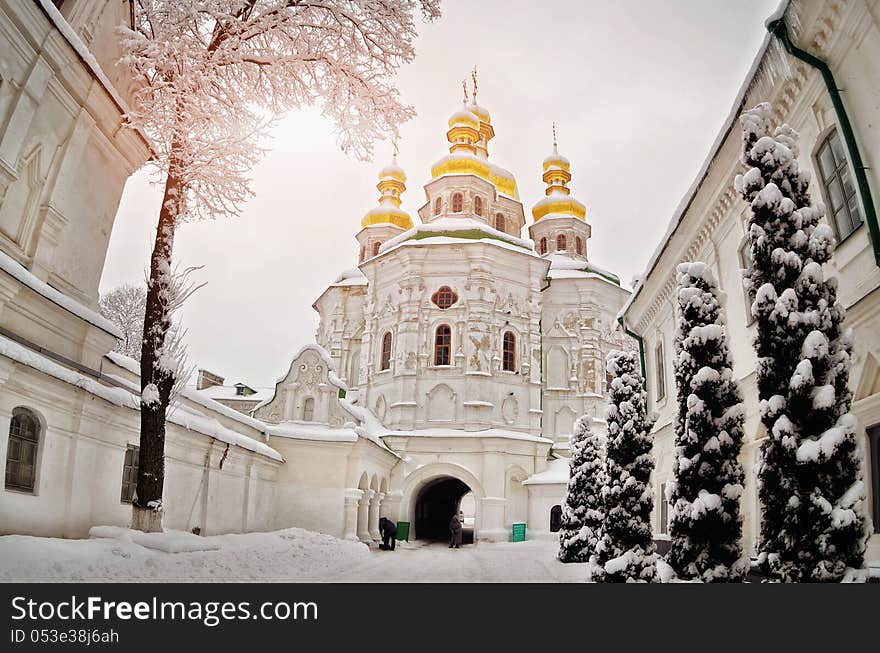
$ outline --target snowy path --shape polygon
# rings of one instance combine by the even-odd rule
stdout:
[[[452,550],[441,544],[404,543],[394,552],[371,550],[364,545],[298,529],[266,533],[198,537],[185,533],[145,534],[119,529],[105,528],[97,539],[69,540],[12,535],[0,537],[0,582],[79,581],[234,582],[578,582],[584,579],[584,565],[565,565],[555,560],[556,542],[483,543]]]
[[[403,545],[393,552],[374,551],[370,557],[326,578],[329,582],[584,582],[585,566],[559,563],[555,558],[558,545],[554,542],[529,541],[522,543],[481,543],[477,545],[466,545],[457,550],[451,550],[443,543],[423,544],[419,542]]]

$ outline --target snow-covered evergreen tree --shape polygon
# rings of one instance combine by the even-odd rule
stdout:
[[[595,550],[602,521],[601,492],[604,484],[603,459],[603,445],[599,436],[593,432],[591,426],[592,418],[586,414],[577,420],[570,441],[570,472],[566,497],[562,512],[562,522],[559,535],[560,545],[558,559],[563,562],[588,562],[590,556]]]
[[[656,580],[656,559],[650,523],[653,500],[650,478],[653,467],[651,430],[654,420],[646,415],[646,396],[640,371],[638,353],[612,350],[608,355],[605,368],[612,376],[610,387],[610,402],[607,413],[607,432],[605,466],[606,484],[602,494],[604,511],[601,533],[595,555],[591,556],[588,575],[595,582],[651,582]]]
[[[711,270],[704,262],[681,263],[676,271],[678,319],[675,337],[675,373],[678,401],[678,410],[675,431],[676,458],[673,466],[674,480],[667,485],[667,498],[672,504],[671,547],[666,559],[681,579],[728,582],[742,580],[750,561],[742,556],[741,536],[742,528],[739,500],[743,490],[744,474],[738,459],[743,437],[744,407],[732,370],[725,332],[721,293]]]
[[[762,422],[767,430],[758,465],[758,490],[763,509],[758,559],[768,579],[786,582],[843,580],[850,569],[862,568],[866,541],[865,486],[862,478],[848,383],[852,334],[842,328],[844,310],[836,298],[836,278],[826,279],[822,267],[834,250],[833,230],[823,221],[824,207],[811,205],[808,193],[809,172],[799,169],[797,133],[785,124],[769,135],[772,108],[764,102],[741,116],[744,140],[741,158],[748,170],[736,178],[735,187],[751,206],[748,235],[753,263],[746,272],[746,285],[753,301],[751,310],[758,323],[755,346],[758,357],[757,378]]]

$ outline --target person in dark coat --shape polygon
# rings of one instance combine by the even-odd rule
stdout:
[[[395,550],[397,528],[395,523],[386,517],[381,517],[379,521],[379,529],[383,542],[380,547],[384,550]]]
[[[450,533],[450,543],[449,548],[460,548],[462,540],[462,524],[458,514],[453,514],[449,527]]]

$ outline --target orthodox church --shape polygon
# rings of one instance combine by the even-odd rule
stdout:
[[[616,277],[588,263],[591,226],[584,205],[570,194],[571,164],[555,149],[542,165],[547,195],[534,205],[526,239],[526,218],[513,174],[491,161],[488,148],[495,134],[489,113],[473,100],[448,118],[449,153],[434,164],[416,220],[400,207],[408,178],[395,162],[379,172],[379,204],[361,220],[359,258],[313,303],[321,318],[316,341],[296,354],[273,389],[264,393],[204,375],[197,386],[182,388],[166,418],[164,527],[207,534],[299,527],[365,541],[377,540],[379,516],[410,523],[410,538],[444,535],[450,514],[460,507],[477,539],[509,539],[513,523],[526,523],[527,538],[551,533],[558,519],[568,473],[567,441],[578,415],[602,415],[605,353],[631,345],[616,327],[615,317],[629,296]],[[122,127],[132,89],[116,34],[118,25],[132,19],[126,4],[105,0],[0,3],[0,49],[9,56],[0,90],[0,295],[0,456],[5,462],[5,481],[0,494],[0,532],[85,538],[93,525],[129,525],[138,469],[140,386],[138,362],[112,351],[121,331],[98,313],[99,284],[125,180],[151,156],[147,136]]]
[[[589,263],[591,225],[584,205],[570,193],[571,164],[554,145],[542,168],[546,195],[533,205],[527,240],[520,236],[527,222],[514,175],[490,159],[489,148],[495,134],[489,112],[476,103],[476,93],[448,118],[449,153],[433,164],[416,220],[400,206],[408,177],[395,161],[378,172],[379,203],[361,219],[357,267],[343,273],[313,303],[320,316],[316,347],[306,347],[293,362],[272,397],[254,409],[252,416],[292,435],[291,428],[304,434],[318,421],[328,432],[353,430],[391,453],[374,480],[367,474],[350,480],[345,536],[365,538],[380,514],[408,523],[414,537],[443,536],[450,516],[465,495],[472,494],[474,536],[479,539],[509,539],[512,523],[526,523],[531,537],[556,530],[568,475],[567,444],[577,416],[602,416],[606,379],[603,359],[611,349],[636,347],[617,326],[615,317],[629,296],[616,276]],[[284,454],[283,443],[271,443]]]

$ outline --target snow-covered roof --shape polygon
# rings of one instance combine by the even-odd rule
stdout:
[[[547,469],[541,472],[534,474],[523,481],[523,485],[567,484],[570,472],[570,463],[568,459],[562,458],[551,460]]]
[[[271,395],[273,388],[251,388],[256,391],[252,394],[246,395],[237,394],[237,385],[218,385],[208,387],[201,390],[196,389],[193,391],[201,395],[216,400],[221,399],[224,401],[262,401]]]
[[[651,256],[643,274],[639,275],[639,280],[633,289],[633,293],[618,314],[619,319],[624,316],[640,292],[647,278],[651,274],[669,242],[683,219],[707,175],[711,165],[734,126],[743,108],[747,94],[756,78],[769,48],[772,37],[769,31],[765,36],[741,87],[736,94],[732,107],[695,179],[675,210],[666,232]],[[784,16],[790,4],[790,0],[781,0],[778,7],[767,21],[776,20]]]
[[[585,261],[576,259],[563,254],[554,253],[544,257],[551,262],[547,276],[551,279],[578,278],[590,278],[597,277],[620,287],[620,280],[616,275],[593,264]]]
[[[356,268],[343,271],[330,286],[352,286],[367,285],[368,281],[364,274],[359,269]]]
[[[70,369],[0,334],[0,355],[4,356],[54,378],[79,388],[114,405],[139,411],[140,405],[139,390],[134,384],[120,377],[112,379],[118,386],[106,385],[79,372]],[[180,402],[176,402],[168,412],[167,421],[227,443],[244,448],[278,461],[284,461],[278,452],[259,441],[236,432],[222,425],[219,421]]]
[[[116,325],[96,312],[84,306],[77,301],[45,283],[4,252],[0,250],[0,269],[7,273],[31,289],[62,308],[79,317],[85,321],[98,327],[117,338],[121,338],[123,334]]]
[[[464,241],[487,242],[494,244],[512,246],[518,251],[525,250],[530,253],[534,254],[534,243],[530,240],[517,237],[498,230],[481,221],[471,218],[446,217],[433,220],[428,223],[420,224],[387,241],[380,246],[379,253],[383,254],[403,244],[460,244]]]
[[[337,428],[322,424],[312,422],[288,421],[273,425],[268,425],[267,428],[270,435],[283,438],[307,440],[333,441],[344,442],[355,442],[359,438],[354,428],[345,427]]]

